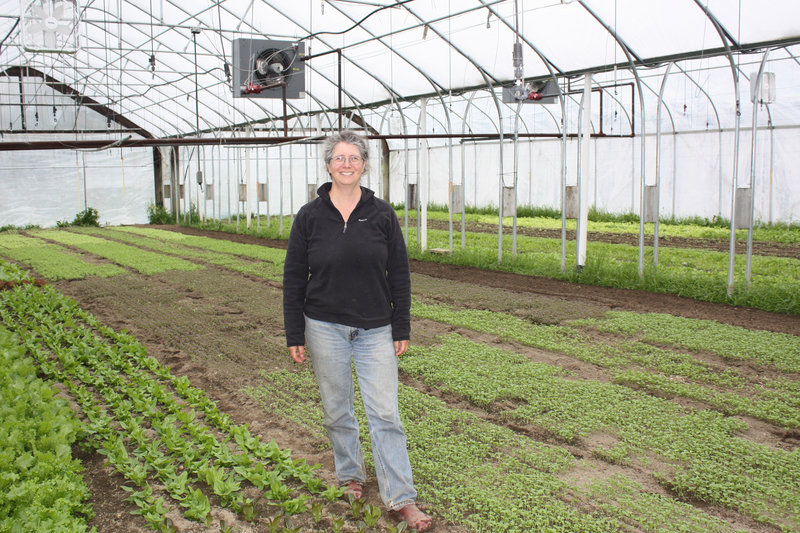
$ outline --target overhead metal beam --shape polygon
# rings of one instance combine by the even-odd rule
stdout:
[[[0,76],[17,77],[37,77],[41,78],[47,86],[60,93],[71,98],[80,106],[84,106],[113,121],[119,124],[131,133],[135,133],[145,138],[151,139],[155,137],[148,131],[138,125],[128,118],[101,104],[95,100],[81,94],[74,88],[33,67],[27,67],[12,66],[0,72]]]
[[[163,146],[223,146],[268,145],[287,143],[318,142],[318,138],[303,136],[264,136],[258,137],[176,138],[144,138],[140,139],[129,137],[121,139],[101,139],[87,140],[67,139],[55,141],[14,141],[0,142],[0,151],[19,151],[65,149],[84,150],[99,150],[111,148],[125,148]],[[381,140],[428,139],[456,139],[482,141],[510,140],[509,136],[498,133],[452,133],[450,134],[411,134],[367,135],[368,139]],[[562,138],[563,133],[519,133],[518,138]],[[593,137],[606,137],[631,138],[635,135],[608,135],[592,134]],[[568,137],[576,137],[576,134],[567,134]]]
[[[633,65],[651,67],[672,62],[700,59],[706,60],[715,57],[727,56],[727,49],[723,47],[717,47],[676,54],[643,58],[641,63],[637,62],[624,61],[565,71],[562,77],[569,78],[577,78],[589,74],[595,75],[599,73],[610,72],[614,70],[628,70]],[[780,47],[791,46],[800,44],[800,36],[790,38],[750,43],[740,46],[739,51],[745,53],[772,47]],[[485,84],[457,87],[451,90],[453,95],[460,95],[474,91],[479,91],[485,89]],[[403,97],[400,101],[411,101],[422,98],[435,96],[435,93],[419,93]],[[527,81],[534,82],[552,79],[548,73],[540,76],[534,76],[523,78]],[[369,104],[369,108],[390,104],[387,99]],[[499,85],[510,87],[513,83],[513,79]]]

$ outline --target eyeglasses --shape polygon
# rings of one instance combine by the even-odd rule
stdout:
[[[363,163],[362,157],[357,155],[349,156],[340,155],[332,157],[331,161],[338,165],[342,164],[346,161],[353,165],[359,165]]]

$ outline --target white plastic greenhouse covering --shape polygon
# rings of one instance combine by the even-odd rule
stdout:
[[[414,189],[421,203],[501,207],[504,191],[510,191],[516,204],[567,210],[566,191],[578,184],[585,202],[603,211],[642,213],[649,191],[655,191],[659,216],[732,218],[733,210],[746,207],[737,191],[751,191],[755,221],[800,223],[800,8],[796,0],[233,0],[184,2],[161,0],[0,0],[0,226],[55,225],[89,206],[99,210],[102,224],[147,223],[147,207],[155,202],[184,212],[193,205],[206,217],[294,213],[327,178],[317,148],[318,137],[343,127],[361,130],[372,138],[371,171],[366,184],[394,203],[406,203]],[[302,82],[299,98],[265,97],[242,83],[252,81],[251,65],[237,61],[233,43],[240,39],[277,41],[293,58],[284,71],[286,86]]]

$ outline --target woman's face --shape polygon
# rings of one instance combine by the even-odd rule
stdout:
[[[359,185],[361,176],[363,174],[365,162],[361,159],[361,155],[357,146],[347,143],[341,142],[334,146],[331,159],[326,165],[329,172],[335,185],[346,187]]]

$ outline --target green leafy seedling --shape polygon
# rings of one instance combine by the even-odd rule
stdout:
[[[356,499],[352,494],[348,494],[348,499],[351,506],[351,513],[354,519],[360,519],[362,515],[363,509],[363,500]]]
[[[311,505],[311,512],[315,523],[319,523],[322,519],[323,505],[322,503],[315,503]]]
[[[335,533],[337,533],[341,532],[345,522],[344,518],[338,517],[340,518],[336,518],[332,519],[332,528],[334,532]]]
[[[287,515],[293,515],[302,513],[307,510],[306,501],[309,497],[304,494],[302,494],[296,498],[282,502],[281,505],[284,509]]]
[[[323,482],[321,478],[315,477],[311,477],[305,481],[305,485],[308,491],[315,494],[322,492],[323,488]]]
[[[321,496],[325,498],[329,502],[333,502],[341,498],[344,493],[344,489],[337,487],[333,485],[329,485],[327,489],[321,492]]]
[[[267,524],[269,528],[270,533],[279,533],[281,530],[281,525],[282,515],[279,515],[267,520]]]
[[[244,500],[238,500],[237,504],[239,511],[246,520],[251,522],[254,521],[256,515],[255,508],[255,501],[250,498],[244,498]]]
[[[363,518],[366,525],[370,527],[374,527],[377,523],[381,516],[381,512],[380,508],[371,504],[366,504],[364,507],[364,514]]]
[[[157,530],[161,533],[177,533],[178,528],[171,519],[167,517],[163,517],[162,521]]]
[[[288,499],[291,494],[292,490],[290,487],[284,484],[278,479],[275,479],[270,482],[270,489],[268,492],[266,497],[270,499],[280,501]]]
[[[189,494],[185,501],[180,504],[187,508],[185,515],[189,519],[198,521],[208,523],[210,519],[211,506],[208,498],[200,489],[190,489]]]

